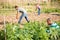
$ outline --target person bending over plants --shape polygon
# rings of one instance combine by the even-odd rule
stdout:
[[[21,23],[22,18],[24,17],[29,24],[29,21],[27,15],[27,11],[23,8],[17,7],[19,6],[15,6],[16,11],[17,9],[16,19],[18,19],[18,14],[19,12],[22,13],[22,14],[19,19],[18,23]]]

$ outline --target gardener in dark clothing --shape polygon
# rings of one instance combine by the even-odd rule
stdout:
[[[21,23],[22,18],[25,17],[26,20],[29,24],[29,20],[28,19],[26,10],[22,8],[20,8],[17,6],[15,6],[16,11],[17,9],[16,19],[18,19],[18,14],[19,12],[22,13],[22,14],[19,19],[18,23]]]

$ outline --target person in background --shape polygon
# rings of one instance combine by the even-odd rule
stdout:
[[[29,24],[29,21],[27,15],[27,11],[23,8],[17,7],[19,6],[15,6],[16,11],[17,9],[16,19],[18,19],[18,14],[19,12],[22,13],[22,14],[19,19],[18,23],[21,23],[22,18],[24,17]]]
[[[41,11],[40,6],[37,2],[36,6],[36,10],[38,10],[38,15],[40,15],[40,9]]]

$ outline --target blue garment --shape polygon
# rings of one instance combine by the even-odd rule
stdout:
[[[40,8],[38,8],[38,15],[40,15]]]
[[[24,12],[20,17],[18,23],[21,23],[22,18],[25,17],[26,20],[29,24],[29,21],[26,15],[24,15]]]
[[[50,27],[55,28],[59,28],[59,27],[56,23],[52,23],[50,26]]]
[[[59,29],[59,27],[56,23],[52,23],[50,26],[50,27],[55,29]],[[50,30],[46,30],[47,33],[51,33],[51,31]]]

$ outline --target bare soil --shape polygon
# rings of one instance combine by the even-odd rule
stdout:
[[[56,13],[51,13],[49,14],[43,13],[39,15],[36,14],[38,13],[28,13],[28,19],[33,22],[34,21],[39,21],[40,22],[47,19],[48,18],[50,18],[54,21],[60,21],[60,14]],[[17,23],[19,19],[17,21],[16,16],[17,15],[7,15],[9,16],[5,16],[5,20],[7,24],[7,22],[12,23]],[[0,15],[0,29],[3,29],[4,20],[4,16]],[[26,23],[26,20],[23,18],[21,23]],[[19,14],[19,16],[20,16],[20,15]]]

